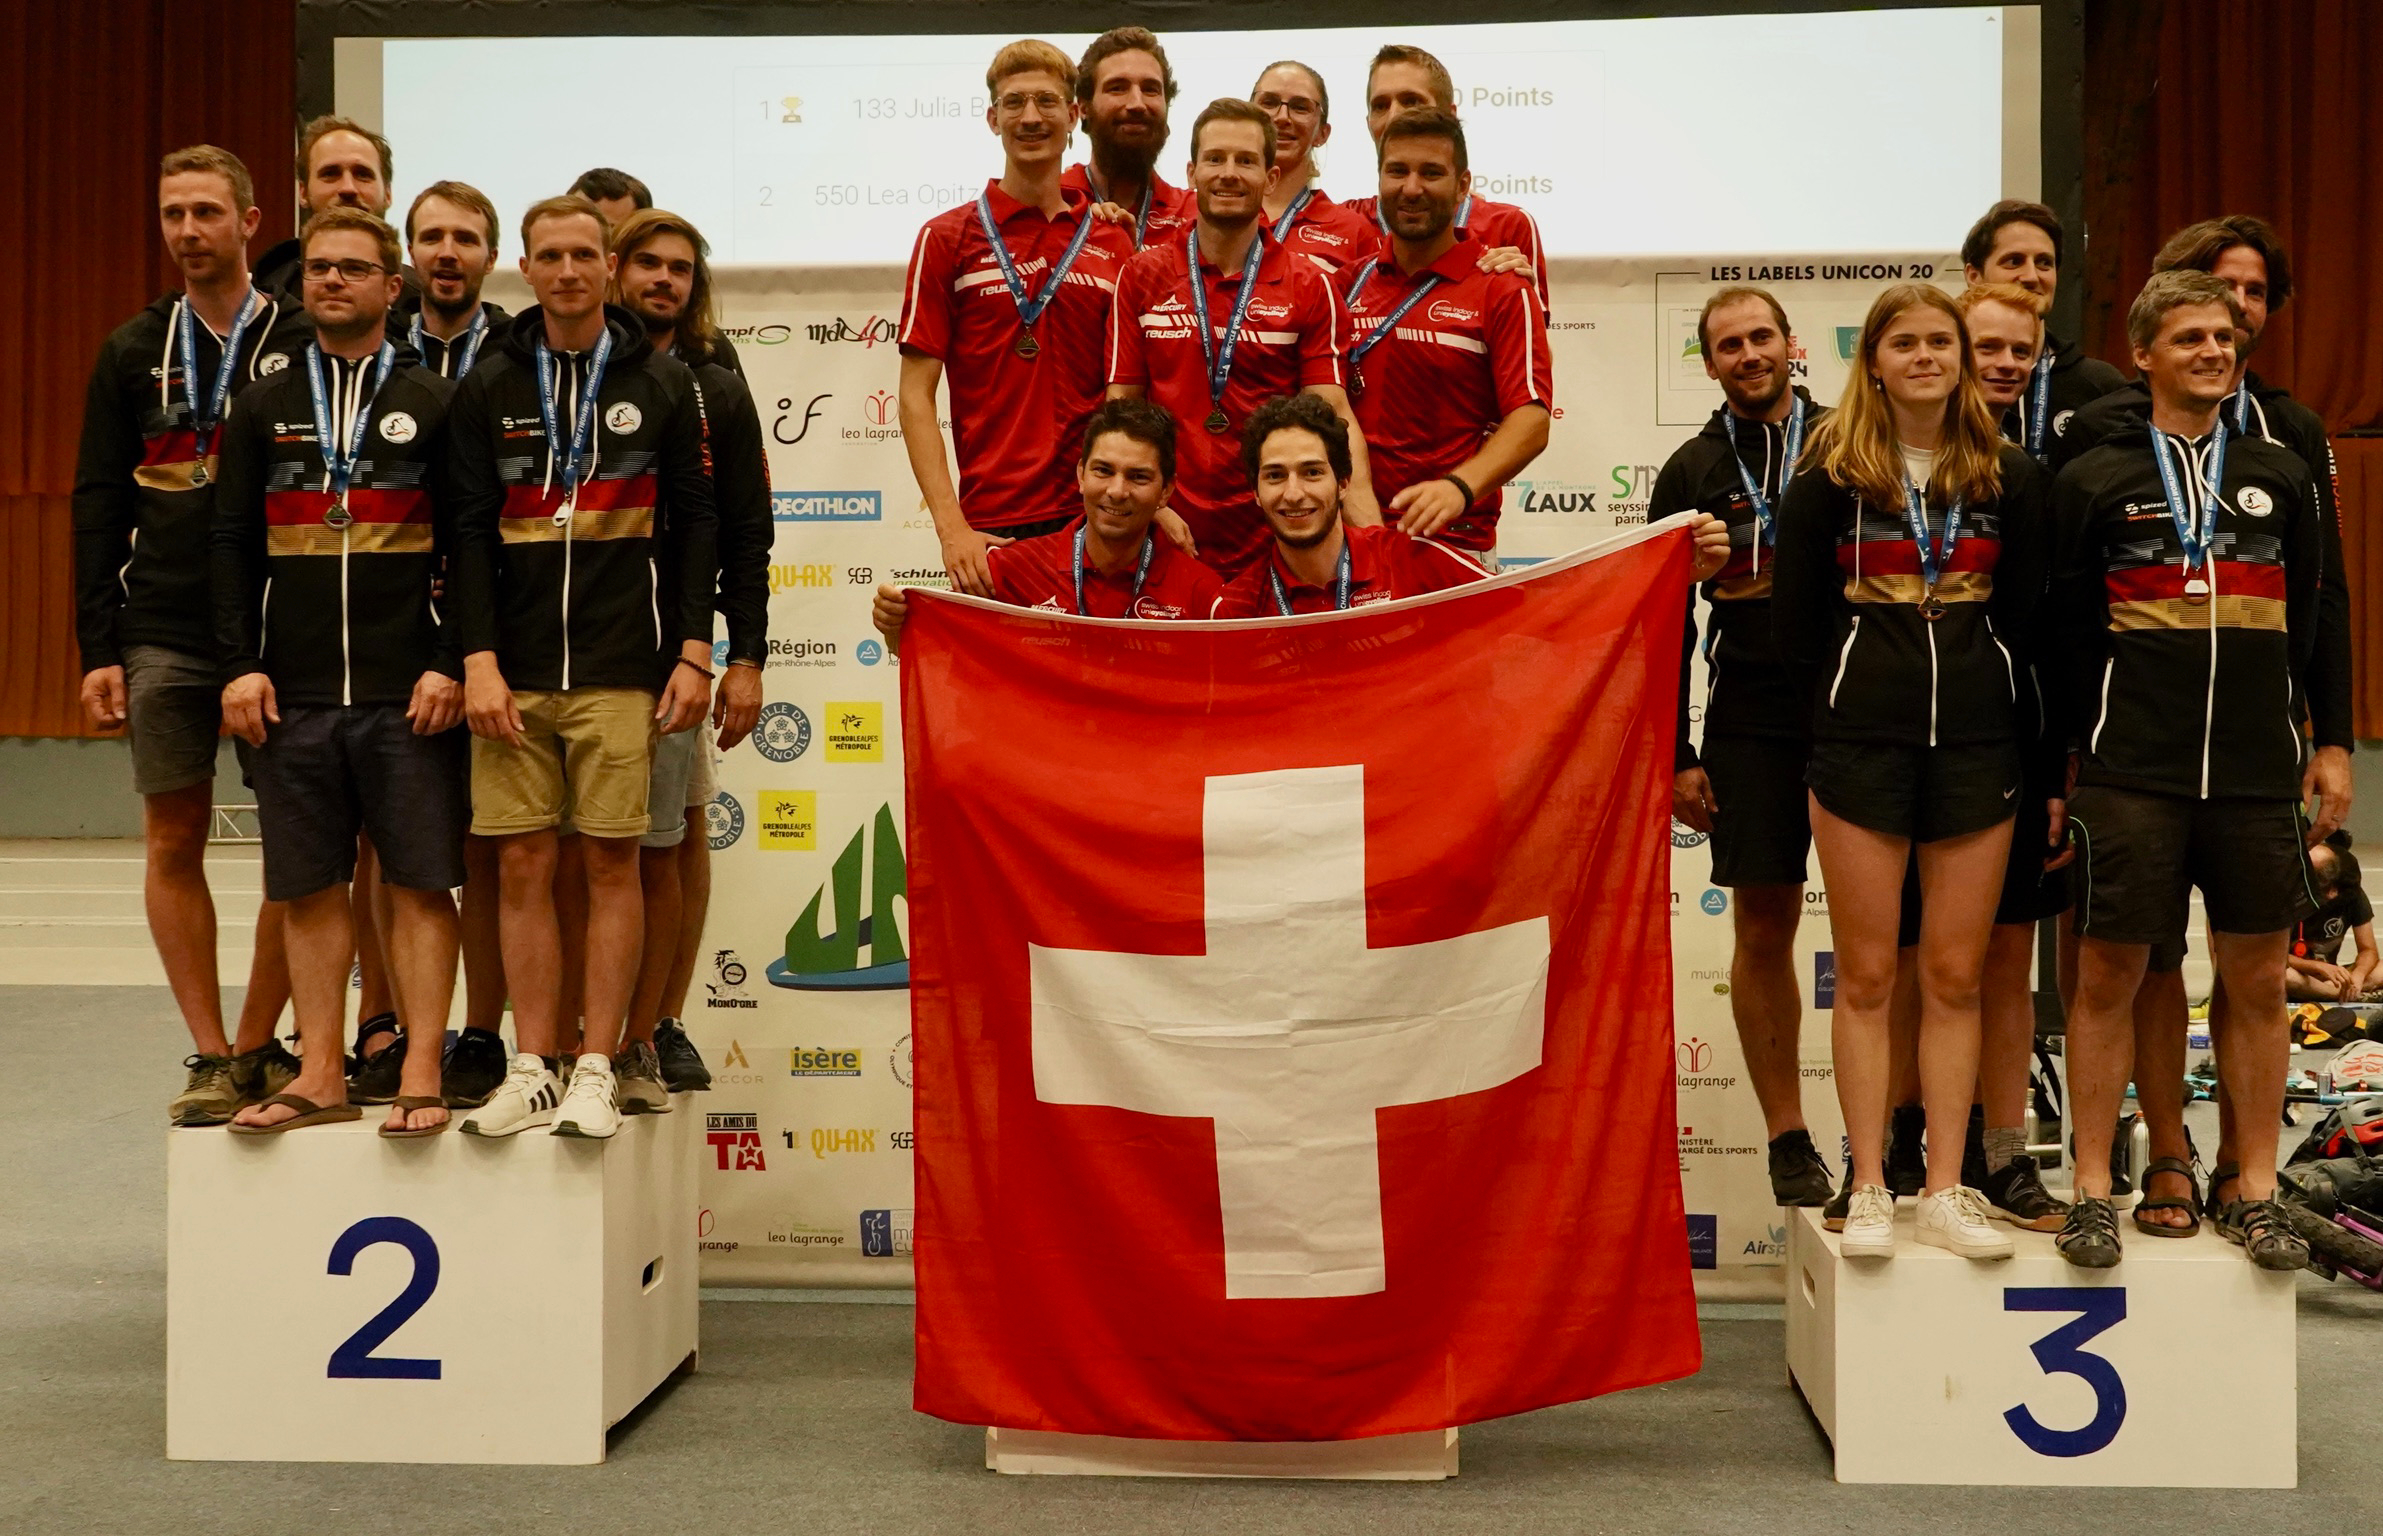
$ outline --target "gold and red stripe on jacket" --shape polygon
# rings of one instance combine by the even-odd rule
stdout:
[[[574,541],[650,538],[654,531],[655,475],[649,471],[616,479],[597,479],[581,484],[568,535]],[[508,486],[500,516],[500,533],[504,543],[562,541],[566,530],[552,520],[563,501],[562,487],[521,484]]]
[[[1773,553],[1770,549],[1762,549],[1758,570],[1756,558],[1756,547],[1760,537],[1759,528],[1750,522],[1731,527],[1732,548],[1723,568],[1711,580],[1709,599],[1716,602],[1765,600],[1772,596]],[[1742,526],[1748,536],[1743,544],[1738,542],[1738,530]]]
[[[1920,604],[1927,590],[1917,544],[1907,536],[1840,542],[1835,550],[1847,601],[1858,604]],[[1948,554],[1935,589],[1938,599],[1947,604],[1988,601],[1993,590],[1993,572],[1999,557],[1999,539],[1965,534]]]
[[[142,458],[134,470],[135,483],[146,489],[164,491],[186,491],[200,488],[192,476],[203,459],[198,452],[196,433],[185,425],[168,428],[144,439]],[[215,454],[204,456],[208,481],[212,480],[217,470]]]
[[[435,544],[429,493],[420,488],[350,488],[344,500],[351,521],[344,529],[328,526],[323,518],[335,498],[325,489],[270,490],[265,497],[267,554],[289,556],[383,553],[431,554]]]
[[[2110,631],[2227,628],[2281,632],[2286,630],[2286,571],[2272,562],[2211,561],[2204,572],[2214,591],[2208,600],[2196,603],[2183,596],[2186,573],[2181,562],[2108,570],[2105,580]]]

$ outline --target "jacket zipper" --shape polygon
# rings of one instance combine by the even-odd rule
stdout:
[[[1927,622],[1925,629],[1930,655],[1931,684],[1930,691],[1930,724],[1928,744],[1931,748],[1938,744],[1938,655],[1935,640],[1935,625]]]
[[[352,705],[351,622],[349,608],[349,581],[350,527],[343,527],[341,531],[342,545],[340,560],[342,665],[342,706]]]
[[[1846,639],[1841,648],[1839,666],[1829,694],[1829,705],[1832,710],[1836,707],[1837,694],[1849,665],[1850,653],[1858,634],[1861,615],[1852,615],[1852,624]]]
[[[2115,655],[2106,658],[2100,694],[2100,707],[2087,749],[2098,753],[2099,736],[2108,718],[2108,704],[2110,685],[2115,663]]]

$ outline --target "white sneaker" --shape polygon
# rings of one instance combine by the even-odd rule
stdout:
[[[502,1081],[485,1102],[463,1117],[458,1128],[462,1134],[484,1137],[504,1137],[532,1127],[550,1125],[562,1096],[562,1084],[539,1056],[523,1052],[514,1056]]]
[[[581,1053],[575,1064],[569,1085],[553,1123],[553,1135],[589,1139],[607,1139],[617,1133],[621,1123],[617,1078],[605,1054]]]
[[[1839,1250],[1842,1256],[1852,1258],[1892,1258],[1894,1251],[1895,1198],[1883,1185],[1858,1186],[1852,1193],[1845,1222],[1840,1234]]]
[[[2000,1260],[2011,1258],[2015,1248],[2011,1237],[1992,1222],[1990,1207],[1978,1190],[1957,1184],[1939,1193],[1923,1193],[1917,1204],[1915,1220],[1917,1241],[1973,1259]]]

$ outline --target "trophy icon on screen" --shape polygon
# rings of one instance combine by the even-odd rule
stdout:
[[[802,98],[798,96],[781,97],[782,116],[780,120],[782,124],[800,124],[803,120],[801,116]]]

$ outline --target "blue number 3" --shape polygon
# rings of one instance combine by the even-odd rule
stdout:
[[[2087,1382],[2095,1396],[2095,1412],[2088,1424],[2073,1430],[2046,1429],[2023,1404],[2005,1411],[2004,1419],[2021,1443],[2042,1456],[2075,1457],[2097,1453],[2112,1443],[2123,1425],[2127,1410],[2125,1388],[2113,1364],[2081,1347],[2126,1318],[2125,1290],[2120,1287],[2098,1288],[2043,1287],[2005,1289],[2005,1311],[2076,1312],[2080,1316],[2033,1343],[2029,1349],[2046,1375],[2071,1374]]]
[[[350,1276],[355,1258],[365,1249],[385,1242],[404,1248],[415,1262],[412,1277],[396,1298],[334,1349],[328,1361],[328,1378],[439,1380],[442,1361],[432,1358],[379,1357],[371,1353],[413,1317],[435,1291],[440,1273],[440,1257],[434,1240],[423,1227],[405,1218],[383,1216],[360,1220],[338,1235],[329,1256],[328,1274]]]

